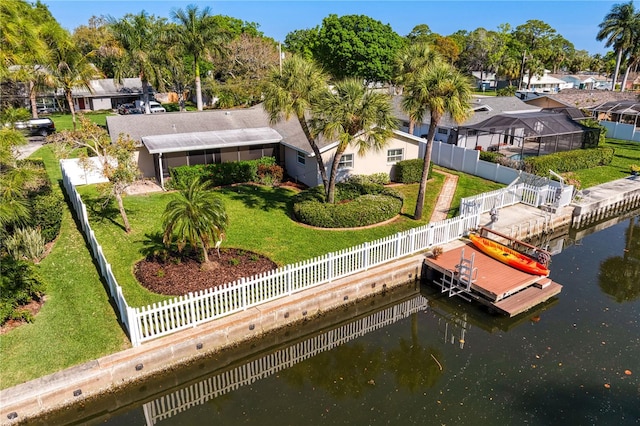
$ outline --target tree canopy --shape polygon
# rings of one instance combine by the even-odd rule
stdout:
[[[314,56],[328,72],[338,79],[346,77],[359,77],[369,82],[387,82],[391,80],[393,75],[393,60],[397,51],[404,43],[403,38],[396,33],[391,27],[364,15],[347,15],[339,17],[333,13],[324,19],[318,33],[318,40],[314,50]]]

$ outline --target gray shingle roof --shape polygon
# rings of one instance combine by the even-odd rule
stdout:
[[[73,88],[73,97],[100,97],[109,96],[142,94],[142,84],[140,78],[125,78],[120,82],[118,82],[114,79],[99,79],[91,80],[89,85],[91,90],[84,88]]]
[[[281,135],[281,143],[307,153],[311,154],[312,150],[295,116],[270,126],[268,115],[260,105],[245,109],[215,110],[196,112],[172,112],[164,113],[106,116],[107,126],[111,138],[114,142],[120,134],[128,135],[140,143],[144,137],[166,135],[175,135],[250,129],[270,127]],[[330,144],[320,138],[318,144],[321,149]]]
[[[440,120],[439,127],[456,128],[460,126],[469,126],[483,121],[496,115],[504,113],[513,113],[539,111],[539,107],[528,105],[514,96],[500,97],[492,97],[474,97],[471,103],[471,108],[475,111],[464,123],[458,124],[447,114]],[[394,96],[393,101],[394,110],[397,118],[401,120],[408,121],[409,119],[407,115],[401,108],[401,104],[403,96]],[[423,119],[423,123],[429,123],[430,115],[427,111]]]

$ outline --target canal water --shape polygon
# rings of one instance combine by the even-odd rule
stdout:
[[[408,286],[404,293],[389,296],[395,303],[384,305],[369,302],[344,310],[348,317],[308,334],[292,337],[291,330],[278,336],[269,336],[268,350],[250,351],[261,344],[243,348],[238,360],[224,353],[129,389],[126,393],[110,395],[92,405],[50,417],[49,423],[61,424],[85,423],[115,425],[337,425],[640,425],[640,215],[633,216],[603,230],[574,232],[550,243],[558,252],[552,257],[551,278],[563,285],[562,293],[542,306],[513,319],[492,316],[483,308],[459,299],[448,299],[429,286]]]

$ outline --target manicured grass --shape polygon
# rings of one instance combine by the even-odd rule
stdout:
[[[46,302],[32,324],[23,325],[5,334],[0,336],[0,351],[2,355],[0,366],[1,388],[5,388],[58,371],[62,369],[131,347],[128,339],[119,324],[105,288],[100,279],[85,242],[69,211],[65,210],[60,234],[51,252],[37,267],[47,283]],[[61,177],[59,166],[48,147],[44,147],[35,153],[31,158],[43,158],[54,186],[58,188]]]
[[[450,173],[458,176],[458,182],[452,203],[448,215],[449,218],[458,216],[461,199],[479,194],[485,192],[493,191],[504,187],[506,185],[452,170],[446,170]]]
[[[48,116],[54,121],[57,131],[66,130],[73,130],[72,114],[52,114]],[[99,112],[84,113],[88,117],[97,124],[101,126],[106,126],[106,117],[111,115],[115,115],[115,113],[103,111]],[[76,114],[76,124],[78,119]]]
[[[607,182],[627,177],[630,175],[630,165],[635,164],[640,166],[640,142],[636,142],[611,139],[607,139],[606,143],[602,146],[609,146],[615,148],[615,154],[611,164],[573,172],[578,178],[582,184],[582,188],[586,188]]]
[[[404,211],[400,218],[387,225],[356,230],[321,230],[300,225],[290,218],[290,201],[294,193],[291,189],[244,185],[215,190],[224,201],[230,221],[223,247],[235,247],[265,255],[280,265],[290,264],[384,237],[428,222],[444,178],[437,173],[428,185],[428,193],[426,198],[424,219],[418,222],[412,219],[418,185],[405,185],[398,187],[406,196]],[[145,244],[154,234],[161,233],[161,216],[168,201],[178,194],[172,193],[159,193],[125,197],[124,202],[133,231],[127,235],[123,230],[122,221],[116,208],[111,204],[104,210],[100,210],[98,193],[94,185],[77,188],[88,207],[91,224],[118,281],[123,288],[128,303],[133,306],[142,306],[168,298],[151,293],[139,285],[133,274],[133,267],[137,261],[143,258]]]

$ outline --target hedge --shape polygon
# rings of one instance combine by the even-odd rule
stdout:
[[[297,220],[308,225],[326,228],[344,228],[365,226],[385,221],[399,214],[403,203],[403,196],[396,190],[379,184],[368,182],[366,178],[358,177],[351,177],[347,181],[336,184],[335,204],[324,203],[324,192],[322,186],[315,187],[297,194],[293,200],[293,211]]]
[[[395,181],[401,183],[407,184],[420,182],[424,165],[424,159],[412,159],[410,160],[404,160],[396,163],[395,176]],[[432,164],[430,164],[428,175],[428,179],[431,178]]]
[[[309,225],[326,228],[341,228],[366,226],[385,221],[394,217],[399,213],[402,206],[402,200],[386,195],[379,195],[367,194],[345,203],[332,204],[307,201],[297,204],[295,209],[298,220]]]
[[[260,165],[269,167],[276,165],[274,157],[265,157],[255,160],[229,162],[201,165],[183,166],[172,168],[170,186],[173,188],[181,188],[193,178],[198,178],[204,181],[209,181],[212,186],[222,186],[240,183],[255,182],[259,180],[258,169]]]
[[[559,173],[569,172],[584,169],[610,164],[613,158],[615,150],[611,147],[597,147],[599,148],[572,150],[560,152],[553,154],[535,157],[527,157],[524,162],[526,172],[538,175],[547,175],[549,170]]]
[[[5,256],[0,261],[0,324],[11,318],[19,310],[20,306],[28,303],[33,299],[39,300],[45,292],[45,283],[34,265],[29,262],[21,260],[15,260],[9,256]]]
[[[52,192],[48,194],[39,194],[30,199],[30,209],[32,214],[30,218],[30,224],[34,227],[39,227],[45,242],[53,241],[57,236],[60,230],[63,214],[63,207],[64,205],[62,197],[56,192]]]

